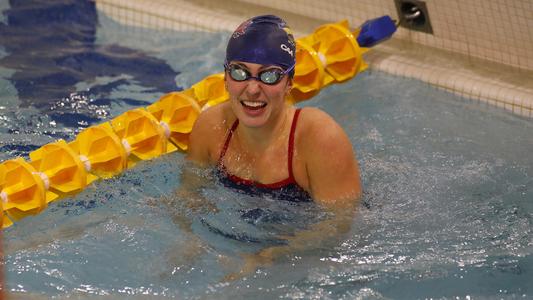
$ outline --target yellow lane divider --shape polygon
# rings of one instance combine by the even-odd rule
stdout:
[[[208,76],[187,90],[166,94],[148,107],[132,109],[107,122],[87,128],[78,134],[75,140],[69,143],[61,140],[45,145],[29,154],[30,163],[21,158],[15,158],[0,163],[0,193],[1,218],[4,229],[24,217],[41,213],[50,202],[78,193],[94,180],[109,178],[122,172],[142,160],[148,160],[173,151],[187,151],[189,134],[195,121],[202,110],[228,100],[229,96],[224,87],[224,73]],[[297,40],[295,75],[293,81],[293,88],[288,100],[293,103],[308,99],[318,94],[323,87],[348,80],[368,67],[361,57],[368,50],[359,46],[355,37],[360,31],[351,32],[347,21],[321,26],[311,34]]]

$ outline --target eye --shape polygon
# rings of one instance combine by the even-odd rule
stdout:
[[[231,66],[230,69],[230,74],[231,78],[237,81],[243,81],[247,79],[248,77],[248,72],[240,67],[238,66]]]
[[[277,82],[280,78],[281,75],[279,70],[276,69],[272,70],[266,70],[260,73],[260,80],[265,83],[268,84],[273,84]]]

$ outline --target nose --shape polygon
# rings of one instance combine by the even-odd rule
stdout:
[[[255,78],[249,78],[251,79],[247,81],[246,92],[250,98],[251,97],[257,96],[259,95],[261,91],[260,86],[260,82]]]

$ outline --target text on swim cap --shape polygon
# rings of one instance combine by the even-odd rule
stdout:
[[[291,55],[291,57],[295,56],[293,54],[293,50],[288,47],[288,46],[284,44],[280,44],[282,45],[280,46],[283,51],[285,51]]]

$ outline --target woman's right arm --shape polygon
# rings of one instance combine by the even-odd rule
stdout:
[[[191,133],[189,137],[189,146],[186,159],[191,163],[184,165],[181,174],[181,182],[179,187],[173,195],[188,207],[194,211],[203,210],[207,208],[209,210],[216,210],[216,207],[201,194],[201,190],[211,182],[212,178],[209,168],[216,164],[218,158],[220,146],[224,138],[226,129],[224,112],[227,111],[225,104],[220,104],[204,111],[200,114],[194,125]]]
[[[211,121],[209,118],[210,112],[208,110],[201,113],[195,123],[194,123],[192,131],[189,136],[189,142],[187,154],[186,158],[199,166],[204,167],[208,166],[210,163],[210,143],[212,136],[211,137],[212,132],[209,132],[209,124]]]
[[[207,167],[216,164],[221,146],[226,133],[227,127],[225,120],[226,119],[227,103],[223,103],[209,108],[201,113],[195,123],[189,138],[189,147],[187,153],[187,159],[192,162],[201,167]]]
[[[189,138],[189,146],[186,159],[191,163],[185,165],[182,170],[180,187],[176,190],[175,195],[183,201],[189,202],[194,206],[201,206],[207,202],[201,194],[200,190],[207,185],[211,179],[211,176],[206,175],[208,168],[216,163],[217,148],[221,133],[221,128],[219,120],[221,120],[221,107],[215,106],[202,112],[195,123]]]

